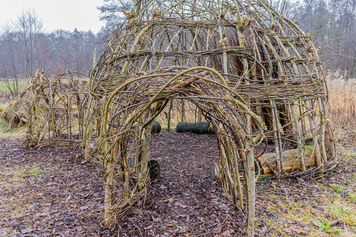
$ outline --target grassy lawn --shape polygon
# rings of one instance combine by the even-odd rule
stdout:
[[[355,163],[356,165],[356,152],[342,151],[340,166],[336,169],[334,173],[316,180],[310,179],[285,180],[278,184],[276,181],[272,181],[268,191],[264,188],[261,194],[259,202],[264,206],[259,214],[259,229],[265,229],[265,233],[269,236],[356,236],[356,191],[354,185],[356,182]]]
[[[10,93],[8,86],[6,83],[7,82],[3,79],[0,79],[0,92],[5,93]],[[27,86],[27,80],[21,79],[19,79],[18,82],[18,88],[19,92],[23,91]],[[10,79],[10,86],[12,87],[14,86],[14,82]]]

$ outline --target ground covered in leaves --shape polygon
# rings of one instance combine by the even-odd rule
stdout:
[[[161,163],[161,173],[159,178],[151,181],[145,207],[135,207],[130,214],[120,219],[119,226],[113,230],[104,229],[100,223],[103,205],[103,192],[101,172],[90,164],[83,162],[78,151],[54,147],[37,150],[33,149],[27,150],[22,148],[21,137],[0,138],[0,236],[214,236],[245,236],[244,214],[240,211],[233,209],[221,191],[218,184],[209,178],[211,162],[218,160],[218,151],[215,135],[178,134],[174,132],[163,132],[153,136],[150,155]],[[340,151],[341,164],[334,172],[318,177],[307,176],[300,178],[279,181],[266,179],[259,179],[257,193],[257,236],[317,236],[337,234],[347,236],[356,235],[356,153],[355,144],[346,143]]]

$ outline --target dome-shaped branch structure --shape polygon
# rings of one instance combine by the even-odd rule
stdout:
[[[326,91],[321,65],[316,49],[311,41],[312,37],[301,30],[297,22],[288,19],[276,11],[263,0],[233,1],[178,0],[174,1],[136,1],[133,12],[124,12],[128,19],[117,38],[112,39],[90,75],[90,95],[87,99],[86,121],[84,139],[87,157],[102,164],[105,174],[105,220],[109,222],[125,212],[136,202],[145,196],[147,190],[150,129],[153,120],[164,108],[169,100],[177,98],[187,100],[199,108],[217,135],[220,152],[219,176],[224,188],[234,204],[243,206],[243,195],[246,195],[249,230],[249,235],[253,233],[255,189],[255,164],[257,159],[261,160],[262,169],[268,170],[279,178],[287,172],[296,175],[327,166],[334,160],[334,145],[325,107]],[[263,154],[267,134],[274,142],[274,146],[269,150],[270,154]],[[305,138],[310,138],[312,145],[306,145]],[[92,139],[94,132],[98,135],[99,139]],[[242,163],[243,170],[238,169],[238,163]],[[241,170],[243,174],[243,180],[239,180]],[[295,150],[289,150],[292,143]],[[246,191],[242,191],[242,183]]]

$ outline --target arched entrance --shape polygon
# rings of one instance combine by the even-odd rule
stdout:
[[[201,109],[206,120],[210,122],[217,136],[220,156],[219,173],[224,191],[228,194],[234,204],[247,208],[249,227],[253,227],[255,207],[255,159],[257,155],[254,148],[264,140],[263,124],[259,117],[249,109],[246,104],[223,76],[213,69],[204,67],[196,67],[188,69],[180,67],[174,67],[148,73],[144,75],[138,75],[134,78],[125,82],[110,94],[106,101],[102,117],[99,119],[102,124],[99,139],[94,147],[99,150],[103,164],[105,192],[105,220],[107,224],[112,223],[119,216],[123,214],[134,204],[145,197],[147,190],[147,184],[149,180],[147,163],[150,156],[150,148],[149,143],[151,135],[151,127],[154,119],[159,115],[170,100],[177,98],[187,100]],[[243,180],[241,180],[238,163],[242,163],[243,171]],[[242,203],[244,192],[246,196],[246,204]],[[252,136],[252,129],[257,130],[257,135]]]

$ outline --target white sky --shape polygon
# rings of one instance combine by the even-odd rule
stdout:
[[[42,21],[45,31],[50,32],[58,29],[62,29],[72,31],[76,28],[80,31],[84,31],[91,30],[95,33],[97,33],[105,23],[99,21],[99,12],[96,7],[103,5],[103,0],[0,0],[0,32],[2,26],[8,22],[16,21],[18,16],[24,11],[31,9],[35,10],[38,16]]]

